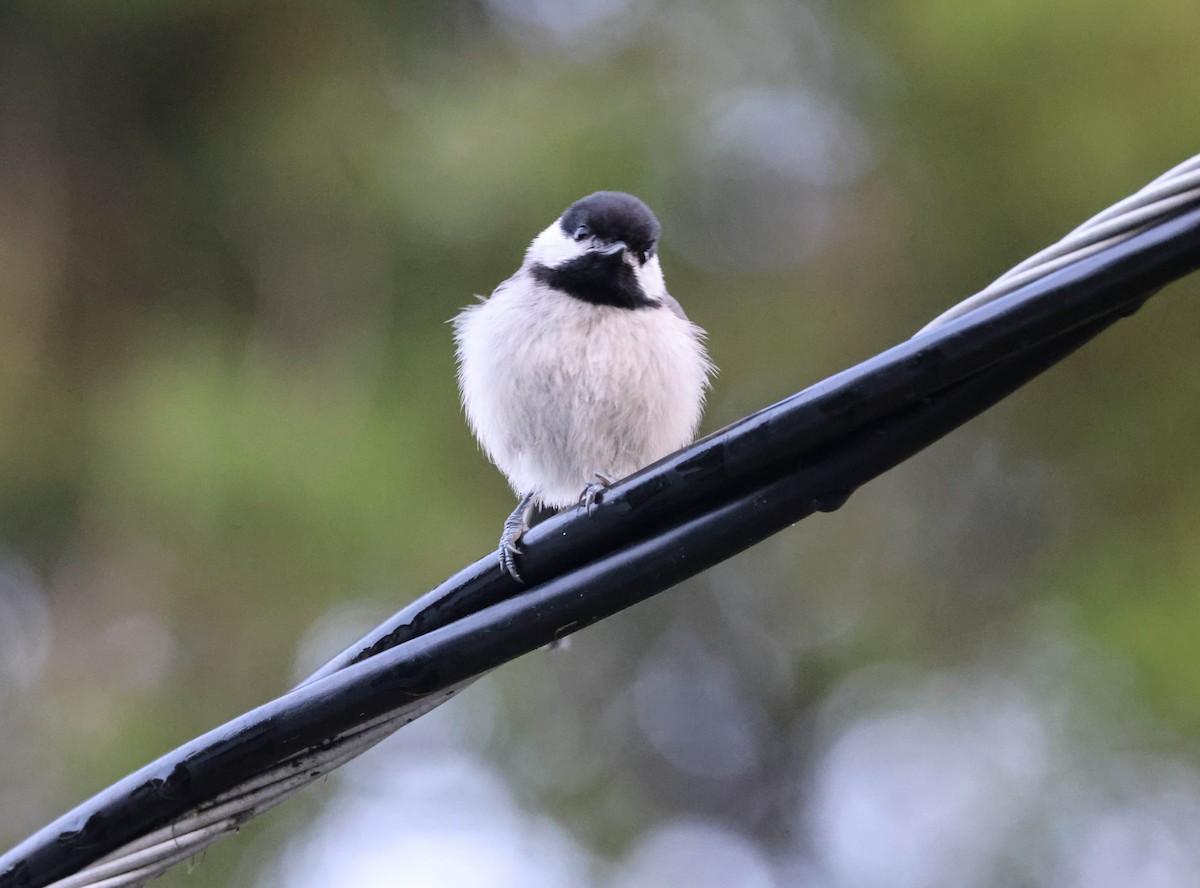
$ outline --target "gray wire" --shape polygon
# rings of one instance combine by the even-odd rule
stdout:
[[[170,824],[129,843],[81,871],[52,883],[48,888],[130,888],[141,885],[183,860],[193,856],[227,835],[238,831],[242,824],[283,802],[290,796],[381,742],[400,728],[445,702],[475,680],[474,678],[446,690],[435,698],[423,698],[338,736],[318,750],[292,757],[178,818]]]
[[[916,335],[930,331],[1010,293],[1031,282],[1125,240],[1144,230],[1200,203],[1200,154],[1174,167],[1131,196],[1113,205],[1076,228],[1055,244],[1035,254],[1008,271],[983,290],[950,308],[922,328]]]
[[[248,780],[206,804],[189,811],[170,824],[129,843],[84,870],[53,883],[49,888],[128,888],[142,884],[240,828],[243,823],[279,804],[307,785],[366,751],[406,724],[442,704],[475,679],[453,687],[435,699],[421,699],[338,736],[318,750],[300,754]],[[921,335],[1061,268],[1122,241],[1200,202],[1200,154],[1173,168],[1136,193],[1101,212],[1052,245],[1014,267],[983,290],[941,314],[915,335]]]

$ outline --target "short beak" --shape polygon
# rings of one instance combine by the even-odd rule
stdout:
[[[605,247],[596,250],[597,253],[607,256],[615,256],[620,254],[628,249],[627,244],[622,241],[617,241]]]

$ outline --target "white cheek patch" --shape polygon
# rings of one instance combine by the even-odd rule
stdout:
[[[644,294],[651,299],[660,299],[666,291],[664,278],[657,254],[640,267],[635,265],[635,273]]]
[[[540,264],[550,267],[559,267],[564,263],[580,256],[587,251],[588,243],[578,243],[564,233],[557,221],[535,237],[526,254],[527,262]]]

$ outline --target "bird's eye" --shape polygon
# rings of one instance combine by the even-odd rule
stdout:
[[[580,224],[575,230],[573,236],[576,242],[582,241],[590,236],[590,229],[585,225]]]
[[[652,244],[646,251],[644,255],[646,261],[653,258],[656,254],[656,246]]]

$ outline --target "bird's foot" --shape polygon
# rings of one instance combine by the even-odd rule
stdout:
[[[519,543],[524,534],[529,529],[531,516],[535,508],[533,495],[529,494],[522,498],[520,502],[504,523],[498,551],[498,556],[501,569],[518,582],[524,584],[524,580],[516,567],[516,559],[524,553]]]
[[[594,480],[587,485],[581,495],[580,503],[584,505],[587,516],[591,516],[593,508],[597,503],[601,495],[616,483],[616,479],[602,472],[597,472],[593,475]]]

